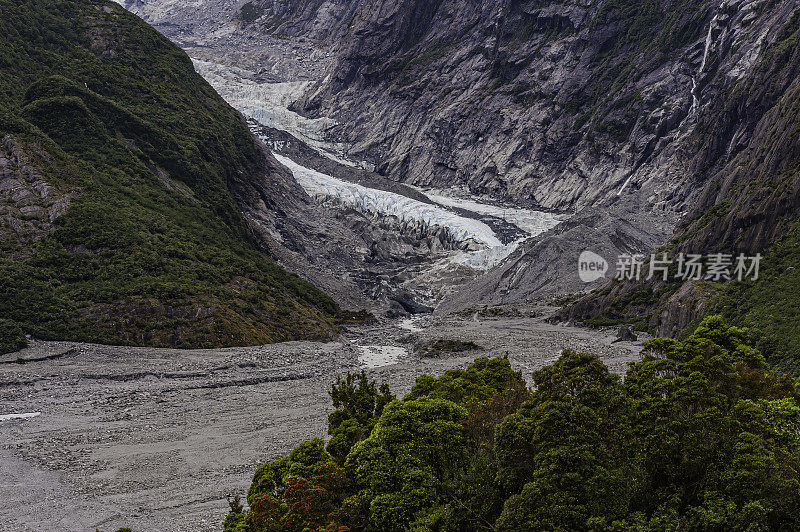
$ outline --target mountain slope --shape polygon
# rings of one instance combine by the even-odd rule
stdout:
[[[296,106],[307,113],[331,116],[340,122],[339,134],[355,143],[350,155],[375,163],[380,171],[393,178],[423,186],[467,186],[473,191],[566,212],[611,201],[618,193],[647,189],[652,205],[681,205],[671,194],[688,171],[676,159],[679,141],[694,127],[698,109],[712,99],[718,85],[747,72],[767,30],[785,16],[791,2],[779,2],[766,10],[763,2],[736,2],[720,7],[717,2],[618,1],[612,0],[548,2],[509,0],[485,2],[362,1],[339,49],[336,68]],[[712,41],[705,47],[713,19]]]
[[[251,24],[260,31],[280,35],[287,35],[317,40],[326,40],[333,44],[353,19],[362,0],[287,0],[277,1],[253,0],[247,2],[240,7],[237,19],[245,26]]]
[[[443,312],[585,290],[574,265],[582,250],[594,250],[613,262],[620,253],[649,253],[662,246],[671,253],[765,253],[764,278],[752,284],[679,283],[611,283],[569,309],[562,316],[598,324],[632,322],[674,336],[712,309],[765,332],[761,346],[773,360],[798,360],[795,257],[800,180],[798,176],[798,7],[795,1],[736,0],[691,2],[594,0],[589,2],[517,0],[484,2],[367,0],[360,3],[338,46],[336,66],[294,106],[311,116],[329,116],[338,120],[337,134],[353,143],[349,156],[374,163],[379,172],[399,181],[434,187],[457,186],[526,204],[575,214],[569,222],[523,246],[505,263],[439,306]]]
[[[0,1],[0,130],[0,220],[0,314],[36,337],[166,346],[211,346],[248,344],[327,336],[333,331],[336,303],[310,284],[276,266],[259,251],[235,199],[255,193],[251,182],[267,177],[272,165],[241,119],[194,70],[186,54],[133,15],[112,2],[83,0],[5,1]]]
[[[672,239],[663,248],[674,256],[680,253],[764,254],[759,280],[742,282],[716,283],[707,280],[671,283],[655,282],[614,282],[583,299],[563,313],[564,318],[610,323],[645,318],[648,327],[663,335],[676,335],[709,311],[720,312],[740,324],[753,327],[761,333],[759,345],[772,362],[785,369],[796,371],[800,368],[800,310],[797,298],[800,288],[797,269],[800,223],[800,142],[797,137],[800,109],[800,12],[798,8],[772,44],[766,48],[753,75],[732,86],[712,104],[703,116],[693,141],[700,148],[692,164],[696,169],[698,199]],[[636,294],[650,294],[645,297],[632,297]]]

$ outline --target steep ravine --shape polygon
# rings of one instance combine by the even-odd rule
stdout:
[[[242,20],[244,3],[231,8],[219,1],[193,25],[164,25],[187,42],[206,44],[199,56],[247,66],[263,80],[274,80],[276,65],[296,65],[293,55],[325,58],[297,71],[281,70],[282,80],[302,80],[310,84],[291,109],[312,120],[327,120],[324,137],[336,143],[336,157],[376,172],[376,177],[425,189],[458,188],[463,192],[497,198],[519,206],[568,214],[569,221],[519,246],[503,264],[450,292],[438,309],[442,312],[576,293],[603,283],[585,284],[578,278],[576,262],[581,251],[592,250],[613,263],[619,254],[650,253],[679,233],[680,249],[764,250],[783,232],[796,209],[791,184],[772,194],[769,183],[776,175],[792,176],[791,103],[793,80],[792,44],[784,42],[797,6],[793,1],[618,2],[613,0],[541,2],[495,0],[491,2],[352,1],[272,2],[253,0],[250,20]],[[706,307],[689,310],[676,301],[651,316],[660,333],[676,333]],[[184,16],[164,15],[167,3],[180,14],[191,7],[186,3],[155,0],[135,7],[149,20],[174,21]],[[224,33],[238,42],[271,43],[261,71],[255,43],[243,53],[219,37]],[[593,317],[619,298],[601,299],[572,316]],[[202,30],[211,23],[227,29],[214,32]],[[738,194],[749,182],[755,186],[752,194]],[[784,51],[780,60],[766,52],[778,48]],[[652,310],[631,307],[626,316]],[[276,62],[275,49],[287,57]]]

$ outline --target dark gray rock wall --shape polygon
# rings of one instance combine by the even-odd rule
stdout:
[[[380,172],[395,179],[424,186],[467,185],[472,191],[512,199],[517,203],[567,211],[604,204],[619,193],[646,189],[649,205],[681,209],[692,191],[682,187],[699,169],[687,164],[699,149],[687,141],[711,101],[738,80],[750,74],[764,44],[774,40],[796,6],[794,1],[672,2],[562,1],[545,3],[501,0],[477,1],[366,0],[361,3],[339,47],[335,68],[295,106],[308,114],[334,116],[340,123],[339,134],[355,143],[350,156],[374,162]]]

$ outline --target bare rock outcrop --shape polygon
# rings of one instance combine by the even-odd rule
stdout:
[[[699,149],[687,140],[711,101],[751,72],[762,47],[775,40],[795,6],[790,0],[765,7],[763,1],[701,2],[688,5],[633,3],[624,11],[611,1],[591,2],[564,0],[542,6],[540,2],[496,0],[485,2],[368,0],[360,3],[329,76],[312,89],[295,107],[313,116],[333,116],[340,124],[337,133],[353,142],[352,158],[373,162],[379,172],[397,180],[424,186],[466,185],[474,192],[510,199],[519,204],[573,212],[587,206],[603,205],[616,195],[647,188],[647,204],[682,210],[694,189],[681,188],[699,169],[687,164]]]
[[[29,256],[33,245],[55,229],[54,221],[66,211],[70,203],[71,193],[63,191],[47,182],[39,170],[31,163],[30,158],[21,144],[11,136],[5,136],[0,142],[0,246],[10,250],[8,257],[17,260],[23,260]]]

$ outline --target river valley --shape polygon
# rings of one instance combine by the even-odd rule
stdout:
[[[303,440],[326,436],[326,416],[332,409],[327,391],[337,375],[363,368],[377,382],[387,382],[398,397],[408,392],[419,374],[439,375],[451,368],[465,368],[477,356],[508,356],[513,366],[529,379],[531,371],[553,362],[564,348],[596,352],[612,370],[621,374],[638,356],[640,342],[614,342],[614,331],[601,331],[550,325],[534,315],[546,315],[546,309],[537,306],[446,318],[427,317],[348,329],[338,341],[329,343],[297,342],[258,347],[211,350],[176,350],[117,347],[38,341],[22,352],[0,358],[0,412],[36,415],[0,420],[0,509],[5,517],[0,531],[89,530],[113,531],[120,527],[151,531],[218,531],[228,510],[227,496],[245,494],[257,465],[281,457]],[[423,358],[415,347],[440,339],[471,341],[483,349]]]
[[[209,46],[172,34],[194,58],[195,67],[227,101],[247,118],[252,132],[261,139],[319,207],[338,217],[369,220],[373,233],[404,242],[403,248],[389,248],[378,265],[347,271],[374,306],[366,309],[376,320],[346,328],[333,342],[293,342],[266,346],[209,350],[176,350],[33,341],[24,351],[0,357],[0,511],[7,517],[0,530],[79,530],[218,531],[228,510],[227,497],[245,494],[256,466],[286,454],[303,440],[326,436],[326,414],[332,410],[327,392],[338,375],[363,369],[377,382],[387,382],[398,397],[408,392],[419,374],[439,375],[451,368],[465,368],[478,356],[505,356],[530,381],[531,372],[556,360],[563,349],[596,352],[615,373],[623,373],[638,356],[642,341],[614,343],[614,330],[592,330],[549,324],[545,320],[555,309],[540,303],[473,308],[459,313],[410,315],[390,298],[397,295],[433,307],[468,282],[499,264],[526,240],[550,230],[570,217],[565,214],[521,208],[455,188],[424,188],[386,181],[369,164],[347,158],[349,146],[328,137],[335,123],[325,118],[307,119],[289,109],[323,70],[325,55],[308,42],[296,44],[266,38],[256,46],[269,57],[270,70],[259,66],[256,53],[233,54],[230,47]],[[457,353],[424,354],[424,348],[440,340],[473,342],[476,347]]]

